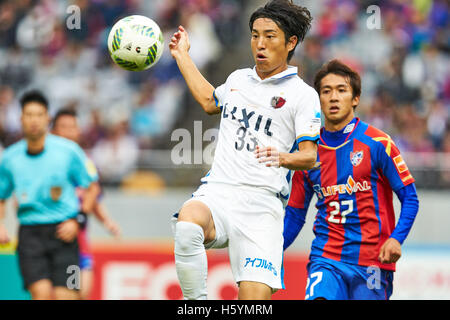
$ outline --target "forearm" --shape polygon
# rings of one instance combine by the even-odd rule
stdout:
[[[280,166],[287,168],[291,170],[309,170],[313,168],[316,162],[317,155],[315,151],[311,150],[302,151],[291,153],[280,153]]]
[[[111,219],[106,208],[102,203],[97,201],[94,207],[94,211],[93,212],[95,216],[104,226],[108,231],[112,233],[115,237],[119,237],[121,233],[120,227],[115,221]]]
[[[176,61],[180,71],[181,72],[190,91],[197,102],[201,105],[205,112],[209,114],[215,114],[220,112],[220,109],[216,107],[213,96],[213,93],[215,89],[203,76],[194,63],[188,53],[176,55]]]
[[[396,239],[401,244],[404,242],[410,231],[415,220],[419,207],[419,203],[414,183],[403,188],[396,192],[398,197],[401,202],[401,208],[400,217],[396,226],[393,232],[390,237]]]
[[[283,249],[286,250],[294,241],[298,235],[302,228],[305,222],[306,216],[306,209],[300,209],[289,206],[287,206],[285,212],[284,225],[284,229],[283,233],[284,241]]]
[[[92,212],[94,209],[95,204],[97,200],[97,198],[100,192],[100,188],[97,182],[94,182],[86,189],[82,197],[81,210],[82,211],[86,213]]]
[[[280,153],[279,156],[280,166],[287,168],[291,170],[310,170],[315,166],[317,158],[317,144],[315,141],[305,140],[298,144],[298,152],[290,153]]]
[[[104,207],[101,202],[96,202],[94,206],[93,212],[95,216],[100,222],[105,223],[109,218],[109,217]]]

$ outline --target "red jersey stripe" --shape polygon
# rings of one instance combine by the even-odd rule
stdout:
[[[371,173],[372,169],[370,147],[356,139],[354,139],[353,146],[353,153],[362,152],[362,159],[360,163],[353,166],[353,176],[355,181],[368,181],[370,188],[370,190],[355,193],[357,210],[361,228],[361,242],[359,254],[359,265],[369,265],[376,259],[378,255],[375,249],[379,240],[379,230],[380,222],[377,216],[373,197],[371,181]]]
[[[325,218],[328,228],[328,238],[323,248],[323,257],[338,260],[340,260],[342,250],[345,239],[345,231],[343,225],[331,222],[330,223],[331,212],[337,208],[329,204],[334,201],[339,201],[339,195],[336,191],[336,193],[326,197],[325,203],[326,207],[326,214]],[[319,148],[321,164],[322,165],[321,172],[321,186],[330,186],[337,185],[337,175],[336,150],[327,148],[320,145]]]

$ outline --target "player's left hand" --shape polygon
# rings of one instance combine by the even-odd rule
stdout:
[[[394,263],[398,261],[401,256],[401,245],[397,240],[393,238],[389,238],[383,245],[380,250],[379,256],[378,258],[381,263]]]
[[[57,226],[57,228],[56,237],[64,241],[65,242],[71,242],[77,237],[79,230],[79,226],[78,222],[74,219],[69,219],[65,221],[64,221]]]
[[[259,163],[265,163],[266,167],[275,167],[279,168],[280,166],[280,154],[276,148],[271,146],[267,147],[259,148],[261,147],[257,146],[254,152],[256,158],[259,159]]]
[[[116,238],[120,238],[121,234],[121,229],[120,227],[115,221],[111,219],[108,219],[104,221],[104,225],[107,230]]]

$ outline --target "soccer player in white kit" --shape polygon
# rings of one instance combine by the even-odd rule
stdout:
[[[174,223],[175,242],[174,253],[177,273],[183,294],[185,299],[207,299],[207,261],[205,249],[228,247],[232,273],[239,286],[238,299],[270,299],[273,292],[284,287],[282,270],[284,201],[289,195],[289,182],[290,170],[308,170],[315,166],[320,125],[320,103],[318,95],[314,89],[303,82],[297,75],[297,68],[287,65],[297,45],[309,30],[312,19],[308,10],[287,0],[273,0],[254,12],[250,18],[251,48],[256,67],[234,71],[222,86],[215,88],[203,77],[189,56],[190,44],[186,30],[181,26],[171,39],[169,48],[194,98],[209,115],[220,114],[221,118],[218,141],[211,170],[202,180],[202,184],[189,200],[184,203]]]

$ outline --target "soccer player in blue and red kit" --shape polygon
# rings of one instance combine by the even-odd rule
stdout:
[[[305,299],[332,299],[336,300],[359,299],[389,299],[393,289],[392,283],[395,264],[401,256],[401,245],[406,238],[414,222],[419,206],[414,180],[392,139],[385,133],[365,123],[355,116],[355,109],[359,102],[361,91],[361,81],[359,75],[349,67],[337,60],[332,60],[323,66],[317,73],[314,85],[320,96],[321,107],[326,123],[321,130],[316,167],[307,171],[296,171],[293,176],[291,196],[286,210],[284,232],[284,250],[293,242],[303,226],[308,208],[314,194],[317,196],[316,208],[318,209],[314,224],[315,238],[312,242]],[[393,204],[393,191],[401,202],[400,216],[396,226]]]

